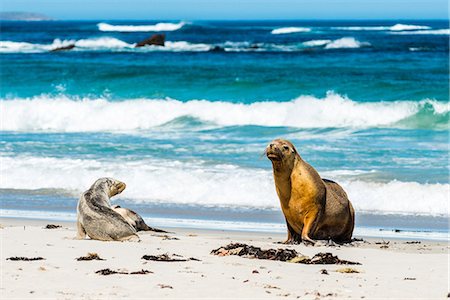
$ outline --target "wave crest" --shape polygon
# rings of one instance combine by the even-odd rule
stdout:
[[[360,103],[331,92],[324,98],[317,98],[310,96],[301,96],[289,102],[257,102],[249,104],[238,104],[218,101],[194,100],[184,102],[172,99],[138,99],[114,102],[103,99],[76,99],[65,96],[48,97],[42,96],[26,99],[17,99],[1,100],[5,113],[3,117],[3,130],[32,132],[37,131],[68,132],[125,131],[143,130],[162,125],[181,117],[189,117],[223,126],[247,125],[270,126],[282,126],[304,128],[357,128],[380,127],[421,128],[448,129],[447,119],[449,115],[449,108],[447,103],[430,100],[423,100],[419,102],[407,101]]]
[[[407,31],[391,32],[391,34],[406,35],[450,35],[450,29],[438,29],[436,30],[423,30],[411,31]]]
[[[181,29],[185,24],[183,21],[178,23],[158,23],[154,25],[111,25],[107,23],[101,23],[97,24],[99,31],[108,32],[150,32],[171,31],[175,31]]]
[[[431,29],[431,27],[427,26],[416,25],[402,24],[396,24],[392,26],[360,26],[338,27],[333,27],[333,29],[341,30],[360,31],[397,31],[414,30]]]
[[[276,34],[274,35],[281,34],[286,34],[302,32],[310,32],[311,30],[310,28],[300,27],[285,27],[281,28],[273,29],[271,32],[271,34]]]
[[[227,42],[216,44],[192,43],[185,41],[166,41],[164,47],[151,45],[135,48],[136,43],[128,43],[119,39],[111,37],[100,37],[94,38],[75,40],[64,40],[56,39],[50,44],[35,44],[23,42],[5,41],[0,41],[0,53],[39,53],[48,52],[55,49],[72,45],[76,46],[70,51],[104,51],[127,52],[151,52],[156,51],[179,52],[185,51],[188,52],[206,52],[217,48],[221,51],[232,52],[288,52],[303,51],[308,47],[314,47],[325,46],[324,49],[333,49],[358,48],[371,45],[366,42],[360,42],[352,37],[347,37],[335,40],[314,40],[301,43],[284,44],[264,43],[251,43],[247,41],[237,42],[225,41]]]
[[[76,45],[74,51],[81,50],[107,50],[130,49],[134,49],[134,44],[130,44],[115,38],[109,37],[100,37],[102,38],[97,38],[74,40],[65,40],[55,39],[52,44],[35,44],[23,42],[4,41],[0,41],[0,53],[35,53],[48,52],[55,49],[71,45]]]

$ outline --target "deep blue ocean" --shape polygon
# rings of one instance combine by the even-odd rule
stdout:
[[[356,235],[383,235],[378,230],[402,229],[400,235],[417,237],[419,232],[425,236],[448,238],[449,202],[449,26],[448,21],[201,21],[98,21],[0,22],[1,180],[0,186],[1,216],[75,220],[77,197],[99,177],[113,177],[127,183],[127,189],[112,201],[140,212],[153,225],[271,231],[284,231],[284,223],[273,181],[270,162],[262,153],[272,139],[282,137],[292,141],[304,159],[317,169],[322,176],[339,182],[347,192],[357,212]],[[166,45],[135,48],[134,44],[156,33],[166,34]],[[71,51],[49,52],[56,47],[75,45]]]

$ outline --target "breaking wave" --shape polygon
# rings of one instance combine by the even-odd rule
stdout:
[[[352,37],[345,37],[330,42],[325,45],[325,49],[333,49],[352,48],[359,48],[362,46],[370,46],[370,44],[366,42],[360,42],[354,38]]]
[[[263,208],[268,209],[279,209],[279,201],[276,194],[271,169],[261,169],[245,168],[234,165],[205,165],[198,161],[192,162],[156,159],[128,160],[108,160],[78,159],[24,156],[2,158],[2,174],[9,174],[3,178],[1,188],[10,189],[64,189],[75,198],[99,177],[109,176],[124,181],[128,188],[116,198],[126,198],[137,203],[155,203],[195,204],[210,206]],[[340,179],[338,175],[330,179],[337,180],[345,188],[356,210],[381,214],[448,215],[448,204],[449,184],[422,184],[415,182],[394,181],[382,183]]]
[[[150,32],[171,31],[175,31],[181,29],[185,24],[183,21],[178,23],[158,23],[154,25],[111,25],[107,23],[101,23],[97,24],[99,30],[105,32]]]
[[[450,35],[450,29],[438,29],[436,30],[423,30],[411,31],[407,31],[391,32],[391,34],[408,35]]]
[[[333,27],[333,29],[341,30],[360,31],[399,31],[412,30],[431,29],[431,27],[427,26],[416,25],[402,24],[396,24],[392,26],[360,26],[338,27]]]
[[[3,130],[10,131],[40,132],[44,131],[59,132],[76,132],[123,131],[146,130],[169,122],[182,117],[190,117],[201,121],[223,126],[257,125],[262,126],[282,126],[302,128],[358,128],[381,127],[416,128],[448,129],[449,107],[448,103],[432,100],[359,103],[340,95],[329,92],[325,98],[316,98],[312,96],[302,96],[287,102],[266,101],[248,104],[201,100],[192,100],[185,102],[172,99],[137,99],[121,101],[111,101],[101,98],[71,98],[67,96],[39,96],[31,98],[7,99],[2,100],[3,112]]]
[[[286,34],[302,32],[310,32],[311,30],[310,28],[298,27],[285,27],[281,28],[273,29],[271,32],[271,34]]]
[[[0,41],[0,53],[37,53],[48,52],[55,49],[72,45],[76,47],[71,51],[96,50],[110,50],[133,49],[134,44],[130,44],[115,38],[109,37],[100,37],[102,38],[97,38],[74,40],[64,40],[56,39],[50,44],[37,44],[22,42],[4,41]]]
[[[56,49],[72,45],[75,47],[69,51],[103,51],[126,52],[149,52],[156,51],[179,52],[203,52],[212,51],[235,52],[288,52],[303,51],[309,47],[319,47],[324,46],[324,49],[334,49],[357,48],[371,45],[366,42],[361,42],[352,37],[346,37],[335,40],[314,40],[301,43],[286,44],[264,43],[252,43],[245,41],[238,42],[234,41],[227,41],[223,43],[214,44],[198,43],[192,43],[185,41],[166,41],[164,47],[152,45],[148,45],[143,47],[135,48],[136,43],[128,43],[119,39],[111,37],[101,37],[99,38],[94,38],[75,40],[64,40],[56,39],[50,44],[36,44],[24,42],[6,41],[0,41],[0,53],[45,53]]]

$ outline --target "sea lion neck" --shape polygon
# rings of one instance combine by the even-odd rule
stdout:
[[[302,162],[301,157],[297,154],[295,154],[295,157],[293,162],[291,166],[287,164],[282,160],[278,161],[272,161],[272,165],[274,174],[275,176],[280,177],[287,180],[289,179],[293,170],[296,166],[298,164]]]
[[[297,164],[301,163],[301,157],[297,154],[293,163],[292,162],[292,167],[286,165],[281,162],[273,163],[273,171],[276,189],[278,195],[282,204],[283,205],[287,205],[291,196],[291,190],[292,186],[291,183],[291,179],[292,171],[296,168]]]

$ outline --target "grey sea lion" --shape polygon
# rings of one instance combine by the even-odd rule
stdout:
[[[120,214],[136,231],[151,231],[163,233],[167,233],[169,232],[159,229],[148,226],[140,215],[130,209],[124,208],[118,205],[114,205],[113,204],[112,209]]]
[[[77,208],[77,239],[84,239],[87,235],[92,239],[106,241],[139,241],[139,237],[136,233],[136,231],[120,214],[111,208],[110,198],[122,192],[126,187],[125,183],[119,181],[112,178],[100,178],[86,191],[80,197]]]
[[[316,170],[302,159],[291,142],[281,139],[276,139],[267,146],[265,151],[268,158],[272,163],[276,189],[287,224],[288,237],[285,243],[297,243],[302,242],[315,244],[314,239],[325,240],[331,240],[339,243],[350,242],[354,227],[354,210],[344,190],[340,185],[333,181],[321,178]]]

